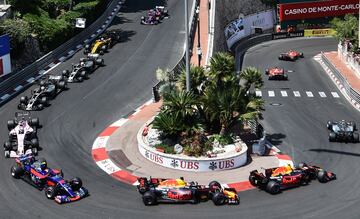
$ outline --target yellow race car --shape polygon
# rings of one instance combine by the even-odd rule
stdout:
[[[88,55],[89,54],[98,54],[103,55],[108,49],[113,47],[114,45],[120,41],[120,31],[118,30],[110,30],[112,31],[107,31],[103,34],[91,44],[89,44],[85,45],[84,54]]]

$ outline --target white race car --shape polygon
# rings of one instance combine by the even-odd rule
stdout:
[[[7,124],[9,131],[9,140],[4,143],[4,154],[6,158],[11,157],[18,157],[25,154],[30,154],[37,155],[39,148],[39,142],[37,136],[37,129],[40,125],[39,124],[39,118],[30,118],[30,114],[27,112],[19,112],[14,115],[16,115],[14,120],[9,120]]]

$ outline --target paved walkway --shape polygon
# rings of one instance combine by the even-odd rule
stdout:
[[[209,19],[208,0],[200,0],[200,9],[199,13],[200,23],[200,46],[202,51],[201,66],[205,65],[208,46],[208,24],[209,26],[208,19]],[[193,54],[191,58],[191,62],[193,65],[198,66],[198,57],[197,52],[199,31],[198,30],[198,25],[196,28],[196,33],[195,35],[193,49],[192,47]]]
[[[353,70],[339,57],[337,52],[326,52],[328,53],[324,53],[324,54],[328,59],[339,71],[346,79],[348,81],[352,88],[359,92],[360,92],[360,80],[359,78]]]

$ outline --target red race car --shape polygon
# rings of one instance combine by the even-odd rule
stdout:
[[[298,59],[299,58],[304,58],[304,54],[302,52],[298,52],[293,50],[289,50],[289,51],[285,53],[281,53],[279,56],[279,60],[292,61],[294,61]]]
[[[312,180],[318,178],[319,182],[324,183],[336,179],[336,175],[332,172],[328,172],[317,166],[311,166],[304,163],[300,163],[298,167],[292,168],[288,166],[280,167],[265,169],[265,175],[261,173],[256,170],[250,172],[249,180],[252,185],[259,188],[264,190],[271,194],[278,194],[283,190],[288,188],[295,187],[307,184]]]
[[[268,80],[288,80],[288,75],[286,74],[284,69],[276,67],[268,69],[265,70],[266,75],[268,75]]]
[[[233,188],[223,188],[220,183],[214,181],[210,182],[208,186],[198,185],[197,182],[190,182],[188,183],[183,180],[183,178],[177,179],[149,178],[142,177],[138,179],[139,185],[137,185],[137,189],[142,196],[143,203],[146,205],[154,205],[160,202],[171,203],[197,203],[201,201],[212,200],[215,205],[232,204],[239,204],[240,200],[235,189]]]

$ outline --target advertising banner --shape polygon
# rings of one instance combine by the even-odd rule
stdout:
[[[0,77],[5,75],[11,72],[11,68],[10,51],[10,40],[9,35],[3,35],[1,36],[0,37]]]
[[[260,13],[247,16],[238,19],[233,21],[226,26],[224,32],[227,43],[227,45],[229,49],[238,41],[243,38],[255,33],[256,31],[261,32],[260,29],[263,30],[269,29],[273,28],[274,22],[274,11],[272,10],[268,10],[270,11],[265,11]]]
[[[307,37],[316,37],[333,36],[335,34],[335,30],[331,29],[306,29],[308,30],[304,30],[304,36]]]
[[[279,18],[280,22],[288,20],[296,20],[316,18],[326,17],[341,16],[347,14],[359,14],[359,0],[329,0],[327,1],[319,1],[315,2],[299,3],[279,4],[278,6],[279,14]]]
[[[304,31],[295,31],[293,32],[281,32],[272,34],[272,38],[273,40],[280,39],[288,38],[299,37],[303,37],[304,35]]]

